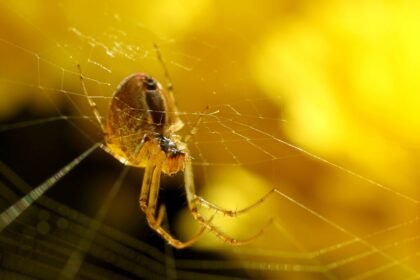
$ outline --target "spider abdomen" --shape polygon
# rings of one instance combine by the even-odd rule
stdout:
[[[106,142],[108,147],[112,150],[113,154],[123,159],[130,165],[141,167],[145,166],[145,156],[155,153],[160,154],[165,157],[163,165],[163,172],[170,174],[183,169],[183,165],[174,163],[174,159],[182,156],[181,150],[177,146],[174,141],[170,140],[174,133],[182,127],[182,122],[175,113],[176,109],[172,96],[163,89],[159,82],[148,75],[139,73],[130,76],[123,81],[117,88],[113,95],[111,102],[106,124]]]
[[[161,133],[164,125],[171,120],[166,120],[166,103],[162,87],[158,83],[148,76],[144,74],[135,74],[130,76],[121,83],[113,95],[110,106],[107,122],[107,127],[109,136],[124,136],[142,131],[151,131]]]

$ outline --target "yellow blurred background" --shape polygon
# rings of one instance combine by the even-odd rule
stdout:
[[[214,250],[242,263],[245,270],[252,266],[245,260],[257,258],[263,262],[281,265],[292,263],[303,266],[294,268],[262,267],[262,275],[268,279],[360,278],[397,279],[418,274],[418,203],[420,124],[420,80],[417,76],[420,65],[420,1],[261,1],[159,0],[152,1],[10,1],[0,3],[0,54],[3,66],[0,70],[0,118],[7,124],[27,105],[31,111],[57,113],[55,109],[71,102],[70,115],[91,115],[85,98],[80,96],[81,90],[76,65],[81,63],[89,92],[92,96],[109,97],[123,78],[134,72],[148,72],[164,82],[164,76],[153,49],[153,42],[159,45],[174,83],[177,105],[187,125],[185,135],[195,122],[195,116],[208,105],[215,114],[207,116],[191,148],[196,162],[197,189],[208,200],[227,208],[239,209],[254,202],[274,187],[308,209],[278,195],[271,196],[261,207],[239,218],[216,217],[215,223],[232,236],[246,238],[253,235],[272,217],[275,221],[260,238],[245,247],[232,248],[208,234],[196,246],[196,250]],[[176,217],[177,235],[187,238],[196,228],[186,210]],[[326,255],[321,250],[359,237],[364,240]],[[109,98],[96,98],[100,111],[105,116]],[[318,270],[314,274],[305,272],[306,262],[312,263]],[[91,125],[81,123],[83,131],[93,130]],[[306,153],[287,145],[283,141],[304,149]],[[357,255],[367,251],[372,253],[365,258]],[[338,262],[355,258],[342,266]]]

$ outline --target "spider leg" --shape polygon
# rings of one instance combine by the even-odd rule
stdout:
[[[206,200],[200,196],[196,195],[195,196],[195,202],[201,206],[203,206],[209,209],[217,210],[215,211],[231,217],[235,217],[239,215],[243,214],[257,207],[263,203],[269,196],[275,193],[275,189],[272,189],[257,201],[250,205],[240,210],[228,210]]]
[[[199,239],[206,229],[204,226],[194,235],[187,241],[181,241],[173,236],[166,230],[161,226],[165,212],[165,207],[162,205],[159,209],[157,219],[155,216],[157,205],[158,195],[160,184],[161,168],[161,164],[153,165],[153,159],[149,159],[145,172],[139,200],[140,207],[145,214],[148,222],[149,226],[165,239],[168,243],[178,249],[186,248],[186,247],[190,246]]]
[[[102,131],[102,133],[106,134],[105,125],[99,112],[97,108],[97,106],[93,99],[88,94],[86,86],[84,82],[84,76],[83,76],[80,64],[77,65],[80,75],[80,79],[82,86],[83,92],[87,99],[89,104]]]
[[[274,221],[272,219],[256,234],[246,239],[239,240],[231,237],[219,229],[209,221],[205,220],[203,216],[198,212],[198,206],[200,206],[200,203],[198,203],[197,197],[195,194],[194,180],[191,161],[187,158],[184,173],[185,186],[188,203],[191,212],[194,219],[210,231],[214,233],[216,237],[229,244],[234,246],[238,246],[247,244],[253,241],[257,238],[264,233],[265,229]]]
[[[154,42],[154,46],[156,53],[157,57],[162,66],[167,84],[167,89],[170,94],[173,95],[173,84],[169,74],[169,72],[163,59],[159,48],[157,44],[155,43]]]
[[[166,212],[166,208],[165,205],[161,205],[159,208],[158,214],[156,219],[155,221],[155,225],[160,226],[162,223]]]
[[[153,167],[151,160],[148,160],[144,173],[143,178],[139,199],[139,204],[142,211],[146,213],[146,212],[148,208],[148,204],[147,204],[150,191],[150,187],[152,183]]]

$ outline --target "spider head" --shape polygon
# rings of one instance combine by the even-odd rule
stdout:
[[[178,148],[177,144],[169,138],[159,135],[158,138],[161,150],[169,157],[175,157],[179,155],[179,154],[183,154],[182,150]]]
[[[185,156],[185,152],[177,146],[175,142],[168,138],[160,135],[158,137],[160,148],[166,156],[165,162],[163,166],[163,172],[169,175],[174,174],[184,169]]]

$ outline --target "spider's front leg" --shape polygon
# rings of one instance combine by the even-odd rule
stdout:
[[[160,183],[161,169],[162,162],[156,159],[150,158],[149,157],[145,170],[139,201],[141,210],[145,213],[149,226],[165,239],[168,243],[176,248],[181,249],[189,246],[196,242],[201,235],[205,232],[206,227],[203,226],[193,237],[186,241],[181,241],[174,237],[166,230],[161,226],[165,213],[165,207],[162,205],[159,209],[157,218],[155,215],[157,206]]]
[[[227,216],[234,217],[244,214],[253,209],[257,207],[267,200],[267,198],[276,192],[276,191],[275,187],[263,196],[257,201],[250,205],[242,209],[238,210],[231,210],[223,208],[210,202],[206,200],[202,197],[197,195],[195,195],[195,203],[206,208],[215,210],[217,212]]]
[[[240,240],[233,238],[226,234],[222,231],[212,224],[210,220],[206,220],[198,211],[198,207],[201,205],[215,210],[226,214],[230,216],[235,216],[246,212],[262,203],[272,192],[272,191],[266,195],[261,199],[252,205],[241,210],[237,211],[226,210],[211,203],[196,195],[195,191],[194,180],[192,165],[190,158],[187,157],[186,162],[184,174],[185,186],[187,197],[189,207],[193,217],[196,221],[215,234],[218,238],[231,245],[238,246],[247,244],[253,241],[258,237],[263,234],[266,227],[272,223],[272,220],[255,235],[247,239]]]

